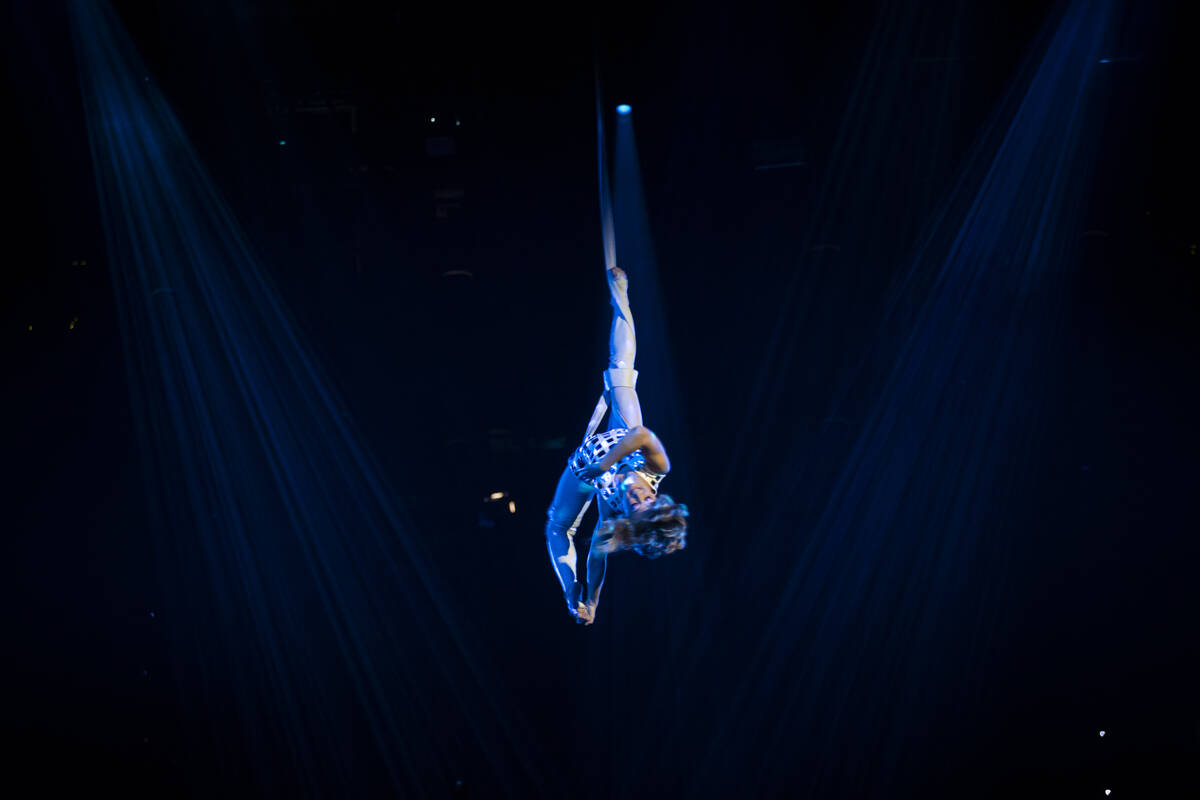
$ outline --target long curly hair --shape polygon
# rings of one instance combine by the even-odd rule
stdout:
[[[605,521],[599,529],[597,543],[603,552],[612,553],[628,550],[652,559],[684,549],[686,545],[687,519],[689,515],[687,506],[676,502],[668,495],[660,494],[650,507],[648,514],[631,517],[615,517]]]

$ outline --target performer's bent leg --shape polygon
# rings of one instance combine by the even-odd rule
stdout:
[[[607,272],[613,310],[613,318],[610,336],[610,355],[608,367],[604,375],[605,386],[613,416],[612,427],[636,427],[642,425],[642,415],[636,389],[637,372],[634,368],[636,353],[636,336],[628,296],[628,281],[624,275],[618,275],[611,269]]]
[[[591,501],[593,489],[590,485],[578,479],[567,467],[560,477],[553,501],[547,513],[545,533],[548,552],[570,612],[577,615],[583,592],[583,587],[578,580],[577,569],[577,558],[574,540],[579,524]]]

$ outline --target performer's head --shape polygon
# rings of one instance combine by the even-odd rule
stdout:
[[[648,494],[634,503],[625,495],[622,504],[627,514],[606,520],[600,527],[598,545],[606,554],[629,550],[650,558],[654,558],[684,549],[686,545],[687,520],[689,513],[686,505],[674,501],[669,495],[661,494],[656,495],[647,488]]]
[[[647,509],[653,504],[656,498],[656,494],[647,481],[636,472],[628,472],[619,485],[621,504],[624,516],[629,516]]]

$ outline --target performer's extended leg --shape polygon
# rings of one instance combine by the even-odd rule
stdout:
[[[637,372],[634,368],[636,353],[636,335],[628,297],[628,280],[624,272],[616,268],[609,268],[607,274],[613,309],[613,317],[610,335],[610,355],[608,367],[603,377],[612,415],[610,427],[635,427],[643,425],[642,415],[636,389]]]
[[[593,489],[590,485],[578,479],[567,467],[560,477],[553,502],[548,510],[545,534],[549,555],[562,589],[569,611],[574,615],[578,615],[584,589],[577,576],[577,557],[574,540],[579,525],[591,501]]]

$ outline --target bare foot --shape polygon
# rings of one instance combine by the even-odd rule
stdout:
[[[576,581],[567,591],[565,596],[568,613],[573,617],[578,617],[580,609],[586,609],[586,605],[582,600],[583,585]]]
[[[596,604],[587,604],[580,602],[577,613],[577,623],[590,626],[595,622],[596,608]]]
[[[607,275],[611,290],[616,295],[623,297],[627,295],[628,287],[628,278],[625,272],[620,268],[616,266],[612,266],[607,269]]]

